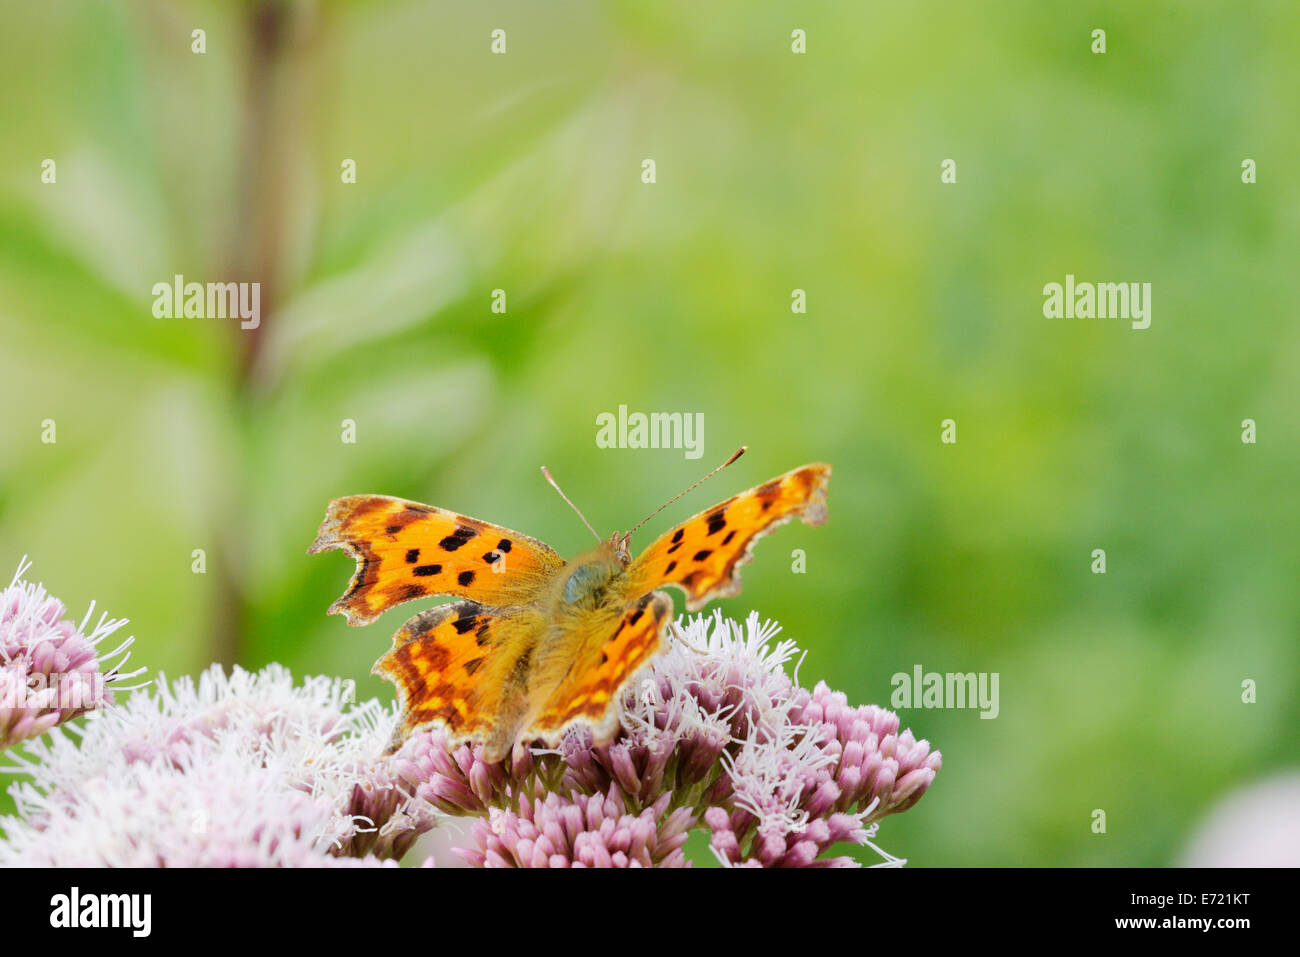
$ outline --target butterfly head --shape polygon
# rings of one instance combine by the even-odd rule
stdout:
[[[594,550],[570,563],[561,593],[561,598],[565,603],[581,607],[595,607],[603,601],[609,585],[623,570],[626,566],[614,549],[616,535]]]
[[[631,532],[614,533],[608,541],[607,546],[624,569],[631,563],[630,546]]]

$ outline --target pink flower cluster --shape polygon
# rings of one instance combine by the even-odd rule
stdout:
[[[80,625],[64,618],[66,607],[39,584],[30,584],[21,578],[31,565],[24,558],[9,586],[0,593],[0,751],[24,740],[40,736],[52,728],[88,712],[106,707],[114,701],[113,687],[143,672],[121,673],[132,638],[103,654],[98,645],[125,624],[125,620],[110,620],[103,615],[87,635],[93,604]]]
[[[520,794],[517,809],[491,808],[486,819],[477,819],[472,828],[475,847],[457,852],[472,865],[494,867],[681,867],[687,864],[682,847],[696,818],[690,808],[680,807],[669,811],[670,794],[662,794],[657,801],[637,814],[629,813],[621,790],[612,784],[607,794],[576,794],[566,799],[553,792],[538,798]]]
[[[716,614],[687,620],[650,672],[625,692],[620,733],[613,743],[595,748],[586,729],[576,728],[551,752],[518,747],[504,762],[484,762],[480,746],[448,747],[442,732],[416,733],[392,758],[389,773],[405,793],[445,814],[487,816],[470,829],[470,846],[456,852],[478,866],[673,866],[687,863],[679,850],[691,828],[707,828],[715,857],[727,866],[858,866],[853,857],[826,858],[828,849],[842,842],[872,847],[889,863],[900,863],[871,843],[880,818],[913,807],[941,769],[941,754],[900,728],[896,714],[875,706],[854,707],[822,683],[811,691],[799,687],[784,669],[797,652],[793,642],[775,640],[778,629],[753,615],[742,625]]]
[[[808,730],[802,742],[761,747],[759,761],[768,764],[766,776],[756,768],[736,767],[746,752],[733,759],[733,780],[737,782],[730,807],[714,806],[705,812],[705,822],[712,831],[712,850],[725,864],[772,867],[853,866],[852,857],[826,859],[821,856],[836,843],[870,844],[876,822],[888,814],[901,812],[916,804],[941,767],[941,754],[929,750],[928,742],[917,742],[908,730],[898,734],[898,715],[876,706],[849,707],[845,694],[830,691],[823,681],[811,692],[795,689],[790,715],[792,721]]]

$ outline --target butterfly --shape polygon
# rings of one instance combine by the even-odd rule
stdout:
[[[517,742],[541,741],[553,747],[573,724],[587,724],[595,744],[607,744],[618,731],[621,692],[661,649],[674,606],[664,587],[680,588],[692,612],[714,598],[740,592],[739,570],[759,538],[796,516],[813,527],[825,521],[830,465],[809,463],[710,507],[665,533],[633,559],[629,548],[632,531],[611,535],[592,550],[566,562],[546,543],[496,525],[425,504],[382,495],[356,495],[332,500],[309,554],[340,548],[358,564],[346,592],[327,611],[344,614],[351,625],[367,625],[390,607],[419,598],[450,595],[458,600],[419,612],[396,632],[392,646],[371,671],[396,686],[402,717],[389,751],[416,729],[441,726],[450,742],[479,741],[486,761],[502,760]],[[743,447],[696,486],[740,457]],[[546,479],[569,501],[544,467]]]

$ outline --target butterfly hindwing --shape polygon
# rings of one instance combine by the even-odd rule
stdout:
[[[774,528],[798,516],[807,525],[821,525],[826,519],[825,495],[831,472],[829,464],[811,464],[792,470],[702,512],[661,536],[637,557],[626,571],[631,594],[647,592],[654,588],[675,585],[687,595],[686,609],[696,611],[711,599],[733,595],[740,591],[739,566],[749,560],[753,543]]]
[[[618,729],[619,717],[618,702],[625,686],[660,650],[664,632],[674,610],[671,598],[663,592],[652,592],[626,605],[615,623],[585,647],[573,667],[537,710],[520,736],[522,740],[541,739],[553,745],[569,726],[578,722],[590,725],[596,745],[608,743]]]
[[[387,496],[361,495],[332,500],[309,554],[340,548],[356,559],[357,568],[346,592],[329,607],[329,613],[344,613],[351,625],[367,624],[390,607],[423,596],[450,595],[494,606],[510,606],[528,602],[564,563],[548,545],[508,529],[431,506]]]
[[[395,744],[415,729],[436,726],[443,728],[452,742],[473,738],[483,741],[499,758],[513,740],[517,719],[523,715],[527,665],[520,669],[518,659],[529,652],[528,632],[536,627],[524,610],[488,608],[468,600],[431,608],[410,619],[395,635],[393,648],[376,662],[371,672],[395,684],[403,721],[394,738]]]

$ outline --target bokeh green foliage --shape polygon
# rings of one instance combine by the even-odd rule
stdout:
[[[322,613],[352,571],[344,556],[304,554],[330,497],[373,490],[440,504],[542,537],[566,554],[588,546],[587,533],[538,477],[545,462],[601,531],[627,527],[743,442],[749,456],[647,528],[641,543],[692,510],[807,460],[834,464],[827,526],[784,528],[761,545],[728,614],[759,608],[809,651],[798,675],[886,705],[894,672],[998,671],[1002,712],[904,711],[902,720],[944,752],[945,768],[918,808],[883,825],[882,844],[917,864],[1162,864],[1175,862],[1188,832],[1215,797],[1297,759],[1300,303],[1296,290],[1299,8],[1292,4],[835,3],[275,3],[287,26],[267,74],[257,81],[252,3],[65,2],[0,9],[0,561],[32,555],[36,574],[78,614],[90,600],[132,620],[137,662],[174,677],[222,657],[356,677],[362,696],[391,693],[367,671],[409,608],[360,631]],[[245,370],[248,340],[231,322],[154,319],[150,287],[159,280],[260,279],[227,270],[267,227],[249,183],[270,174],[278,297]],[[1065,276],[1153,283],[1153,325],[1043,319],[1041,287]],[[706,455],[596,448],[594,417],[617,408],[704,413]],[[791,289],[808,290],[808,315],[790,315]],[[495,27],[508,30],[508,55],[487,52]],[[38,181],[43,158],[58,160],[58,185]],[[808,55],[790,54],[792,28],[808,31]],[[1240,704],[1242,679],[1259,681],[1259,703]],[[1108,30],[1108,53],[1089,53],[1092,28]],[[1242,158],[1258,161],[1259,184],[1240,183]],[[958,421],[958,444],[939,444],[943,418]],[[247,131],[259,107],[271,118],[260,141]],[[1108,811],[1108,835],[1088,830],[1094,807]],[[957,160],[958,184],[940,184],[940,161]],[[357,160],[358,183],[339,183],[342,158]],[[489,312],[492,289],[507,290],[508,314]],[[1107,549],[1109,573],[1088,572],[1096,547]],[[1239,441],[1245,417],[1258,421],[1258,445]],[[190,53],[192,28],[207,30],[207,54]],[[792,549],[807,550],[808,574],[791,574]],[[658,183],[639,182],[643,158],[656,159]],[[193,549],[208,551],[208,574],[191,573]],[[44,418],[57,421],[57,445],[39,441]],[[357,421],[357,444],[340,442],[341,420]]]

